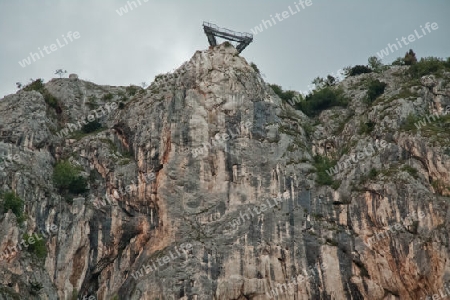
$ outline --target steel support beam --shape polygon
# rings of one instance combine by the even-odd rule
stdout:
[[[253,40],[253,35],[248,33],[242,33],[233,31],[225,28],[221,28],[214,24],[205,22],[203,24],[204,31],[207,36],[210,46],[216,46],[217,42],[216,37],[222,38],[231,41],[237,42],[239,43],[236,48],[240,54]]]

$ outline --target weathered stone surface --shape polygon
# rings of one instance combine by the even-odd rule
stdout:
[[[148,88],[99,86],[83,80],[55,79],[45,84],[46,90],[59,101],[56,109],[47,105],[44,96],[36,91],[21,91],[0,100],[0,152],[19,156],[0,170],[0,190],[14,190],[25,202],[26,221],[20,226],[12,212],[2,212],[0,219],[0,255],[10,246],[18,243],[24,233],[40,232],[52,224],[58,225],[57,233],[46,238],[47,256],[42,262],[25,249],[0,261],[0,299],[39,299],[30,293],[30,281],[43,284],[42,299],[71,299],[75,290],[79,296],[96,295],[97,299],[268,299],[266,294],[277,288],[278,299],[417,299],[434,293],[450,280],[449,227],[450,148],[448,131],[432,133],[428,130],[405,131],[402,126],[409,114],[424,116],[432,112],[443,115],[450,90],[441,78],[423,77],[419,86],[410,86],[404,73],[407,67],[394,67],[381,74],[366,74],[346,79],[339,84],[351,101],[348,108],[332,108],[321,113],[317,123],[281,100],[234,48],[221,45],[207,51],[197,51],[192,58],[173,73],[160,76]],[[55,161],[67,159],[82,170],[89,183],[89,192],[67,201],[53,185],[52,174]],[[364,153],[367,145],[386,141],[386,146],[356,161],[332,177],[341,184],[333,187],[317,185],[313,155],[329,156],[344,164],[353,154]],[[92,109],[104,108],[106,112],[95,118],[104,128],[89,134],[70,132],[62,136],[60,130],[93,114]],[[364,103],[366,92],[364,81],[373,77],[388,83],[384,96],[371,106]],[[368,120],[375,123],[372,132],[360,132],[360,125]],[[116,109],[106,110],[113,103],[123,103]],[[189,250],[180,250],[188,243],[193,247]],[[298,284],[288,285],[294,276]],[[146,176],[154,172],[154,181]]]

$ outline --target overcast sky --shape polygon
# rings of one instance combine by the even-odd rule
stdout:
[[[312,5],[303,7],[291,0],[262,1],[258,0],[228,0],[224,1],[204,0],[175,1],[139,0],[134,0],[138,6],[119,16],[117,11],[128,3],[124,0],[38,0],[0,0],[0,97],[16,92],[15,82],[28,83],[30,79],[42,78],[47,81],[56,76],[53,71],[60,68],[78,74],[80,78],[104,85],[127,85],[153,81],[155,75],[173,70],[192,57],[195,51],[209,48],[202,27],[202,21],[209,21],[223,27],[242,32],[249,32],[263,20],[269,20],[271,14],[277,23],[254,36],[254,42],[240,54],[250,61],[255,62],[265,76],[266,81],[282,85],[284,89],[306,90],[314,77],[335,73],[339,69],[349,65],[367,64],[367,58],[399,40],[417,31],[421,38],[390,54],[383,61],[388,64],[412,47],[418,57],[429,56],[450,57],[450,0],[394,0],[359,1],[355,0],[311,0]],[[31,52],[39,53],[39,47],[43,56],[24,68],[18,62],[28,58]],[[428,22],[438,24],[438,28],[424,35],[421,29]],[[275,14],[288,11],[286,20],[278,21]],[[71,41],[67,38],[68,32],[79,32],[79,37]],[[43,50],[46,45],[49,55]],[[294,13],[289,12],[289,5]]]

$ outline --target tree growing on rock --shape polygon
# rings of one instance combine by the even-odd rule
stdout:
[[[63,75],[64,74],[68,72],[66,70],[58,69],[55,71],[55,75],[56,74],[60,76],[61,79]]]
[[[370,68],[373,71],[377,73],[383,72],[384,66],[382,62],[379,58],[375,56],[372,56],[368,58],[368,64]]]
[[[411,49],[405,54],[404,61],[405,65],[412,65],[418,62],[417,61],[416,55],[412,49]]]

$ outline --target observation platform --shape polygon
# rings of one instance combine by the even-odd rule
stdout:
[[[222,38],[231,41],[237,42],[239,43],[236,48],[240,54],[253,40],[253,34],[237,32],[225,28],[221,28],[214,24],[207,22],[203,22],[204,31],[207,36],[210,46],[216,46],[217,42],[216,37]]]

